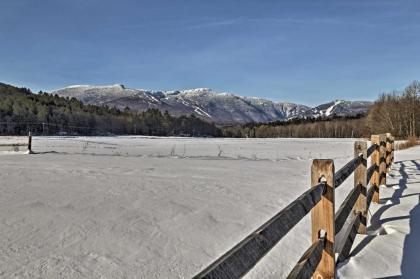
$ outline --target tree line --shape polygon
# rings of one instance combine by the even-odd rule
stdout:
[[[192,115],[188,116],[174,117],[165,112],[154,109],[138,113],[132,111],[128,109],[120,110],[114,107],[86,105],[74,98],[66,98],[41,92],[34,94],[27,88],[20,88],[0,83],[0,135],[24,135],[30,131],[34,134],[43,135],[118,135],[123,134],[165,136],[220,136],[221,132],[219,128]]]
[[[193,115],[187,116],[173,117],[167,112],[162,112],[156,109],[151,109],[144,112],[134,112],[127,108],[123,110],[106,106],[86,105],[74,98],[66,98],[41,92],[34,95],[29,89],[16,87],[0,83],[0,135],[22,135],[30,131],[35,134],[42,135],[118,135],[122,134],[164,136],[201,136],[248,137],[263,138],[272,137],[331,138],[368,137],[372,134],[378,134],[388,132],[399,138],[420,137],[420,84],[416,80],[401,92],[394,91],[382,94],[370,108],[367,114],[353,117],[335,117],[308,119],[296,119],[266,123],[253,123],[221,127],[198,118]]]
[[[304,119],[295,119],[283,122],[261,123],[254,123],[242,125],[227,126],[223,128],[223,135],[227,137],[254,137],[258,138],[277,137],[299,137],[306,138],[310,137],[325,138],[330,138],[369,137],[373,134],[379,134],[389,132],[395,136],[401,138],[416,137],[420,137],[420,82],[414,81],[401,92],[394,91],[389,93],[382,94],[379,98],[370,108],[367,114],[354,117],[336,117]]]
[[[267,123],[259,123],[243,125],[237,125],[225,127],[223,129],[224,136],[229,137],[240,137],[263,138],[288,137],[293,138],[339,138],[362,137],[366,134],[368,134],[367,127],[364,126],[364,119],[356,117],[329,117],[327,118],[313,118],[301,120],[291,120],[283,122]]]
[[[414,81],[401,92],[394,91],[389,93],[383,93],[371,108],[366,118],[366,125],[371,130],[377,133],[386,131],[403,138],[420,136],[420,82]]]

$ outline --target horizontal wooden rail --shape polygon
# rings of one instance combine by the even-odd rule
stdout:
[[[342,240],[339,244],[338,242],[336,247],[337,247],[335,252],[338,253],[338,262],[340,262],[344,260],[348,257],[353,243],[358,230],[359,225],[361,220],[361,213],[355,213],[357,214],[353,214],[353,215]]]
[[[334,177],[335,181],[335,188],[338,188],[354,171],[363,161],[363,155],[359,155],[353,159],[344,166],[339,170],[336,173]]]
[[[378,145],[374,144],[372,144],[367,150],[367,157],[370,157],[374,151],[378,148]]]
[[[319,183],[316,187],[312,187],[272,218],[226,253],[193,278],[239,278],[244,275],[276,244],[319,202],[326,188],[325,183]]]
[[[378,186],[374,185],[371,185],[368,191],[367,196],[367,207],[368,209],[372,201],[374,194],[374,193],[378,191]]]
[[[335,215],[335,229],[336,233],[340,232],[344,225],[349,215],[352,211],[357,200],[361,192],[361,185],[357,185],[359,186],[354,187],[343,202],[342,204]]]
[[[243,276],[287,234],[307,213],[311,212],[312,234],[312,244],[295,265],[288,278],[334,278],[336,265],[335,253],[338,253],[337,262],[342,261],[348,257],[357,232],[365,235],[366,229],[367,212],[371,202],[379,202],[379,185],[386,184],[386,174],[393,161],[394,152],[393,139],[391,134],[385,135],[373,135],[371,139],[372,143],[368,149],[366,141],[356,141],[354,147],[355,157],[335,173],[333,160],[317,159],[313,160],[311,171],[311,188],[227,252],[193,278],[239,278]],[[335,190],[354,172],[354,186],[335,213]],[[371,156],[371,166],[367,169],[367,160]],[[337,243],[335,236],[339,238]],[[372,185],[367,189],[368,184]]]
[[[390,167],[392,163],[393,151],[393,145],[394,141],[393,138],[390,133],[387,133],[386,136],[386,169],[388,173]]]
[[[375,165],[373,165],[369,167],[367,171],[367,182],[370,182],[373,175],[375,171],[378,171],[378,167]]]
[[[326,241],[326,237],[321,237],[317,241],[313,243],[310,247],[299,260],[287,278],[289,279],[300,278],[311,278],[322,257],[323,250],[325,246]]]

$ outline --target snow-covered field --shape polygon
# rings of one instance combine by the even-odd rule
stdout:
[[[32,141],[35,154],[0,154],[0,278],[189,278],[196,274],[309,188],[311,160],[315,158],[334,158],[337,170],[353,156],[353,139],[209,139],[130,137],[94,138],[36,138]],[[310,219],[308,215],[248,274],[247,278],[284,278],[310,244]],[[364,254],[362,249],[347,265],[340,268],[341,278],[356,274],[353,269],[375,257],[379,267],[384,270],[383,265],[400,265],[379,260],[377,255]],[[396,160],[420,159],[420,148],[396,152]],[[339,205],[352,187],[352,178],[337,190],[336,198]],[[386,228],[387,235],[376,236],[367,246],[376,249],[381,238],[395,234],[392,229]],[[418,201],[419,184],[408,199]],[[393,174],[397,182],[402,179],[398,172],[399,165],[395,164]],[[407,214],[411,208],[404,208],[396,214]],[[404,194],[411,193],[408,189],[417,184],[408,184]],[[386,276],[399,275],[390,269]],[[407,230],[400,234],[402,239],[407,238]],[[393,188],[380,190],[392,194]],[[394,222],[409,222],[410,218]],[[1,141],[14,141],[10,138]],[[413,167],[411,163],[405,170]],[[383,218],[383,214],[375,218]]]

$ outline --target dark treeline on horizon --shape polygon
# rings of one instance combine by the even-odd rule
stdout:
[[[281,122],[261,123],[251,123],[243,125],[236,125],[224,127],[223,132],[224,136],[229,137],[240,137],[263,138],[287,137],[302,138],[341,138],[362,137],[369,133],[369,129],[364,125],[364,114],[352,117],[328,117],[301,119],[293,119]]]
[[[120,135],[124,134],[160,136],[220,136],[222,131],[213,124],[206,122],[194,116],[186,116],[174,117],[165,112],[154,109],[139,113],[134,113],[128,109],[122,110],[105,106],[85,105],[74,98],[69,99],[45,93],[33,94],[29,89],[16,87],[0,83],[0,135],[25,135],[30,131],[36,135]]]
[[[275,137],[284,137],[307,138],[315,137],[320,138],[332,138],[369,137],[373,134],[379,134],[389,132],[395,136],[401,138],[416,137],[420,137],[420,82],[414,81],[402,92],[395,91],[390,93],[384,93],[379,98],[370,108],[366,116],[361,115],[353,117],[334,117],[314,119],[295,119],[284,122],[262,123],[253,123],[249,124],[224,127],[223,132],[224,136],[229,137],[254,137],[258,138]]]
[[[193,115],[187,116],[173,117],[167,112],[162,112],[156,109],[151,109],[145,112],[135,113],[127,108],[122,110],[112,107],[104,106],[86,105],[74,98],[69,99],[45,93],[33,94],[29,89],[16,87],[0,83],[0,135],[24,135],[29,131],[37,135],[124,135],[179,136],[193,136],[271,138],[280,137],[311,138],[348,138],[353,137],[358,138],[388,132],[399,138],[420,137],[420,82],[414,81],[402,92],[383,93],[371,107],[367,115],[360,115],[352,117],[333,117],[313,119],[296,119],[266,123],[254,123],[217,127],[213,124],[200,119]]]

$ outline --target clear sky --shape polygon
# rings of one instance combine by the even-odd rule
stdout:
[[[289,101],[313,105],[334,99],[373,100],[382,92],[405,88],[411,81],[420,79],[420,1],[368,0],[299,1],[259,0],[166,0],[137,1],[129,0],[0,0],[0,81],[28,87],[34,90],[50,90],[74,84],[89,84],[100,85],[121,83],[131,88],[166,90],[206,87],[248,96],[258,96],[280,101]]]

